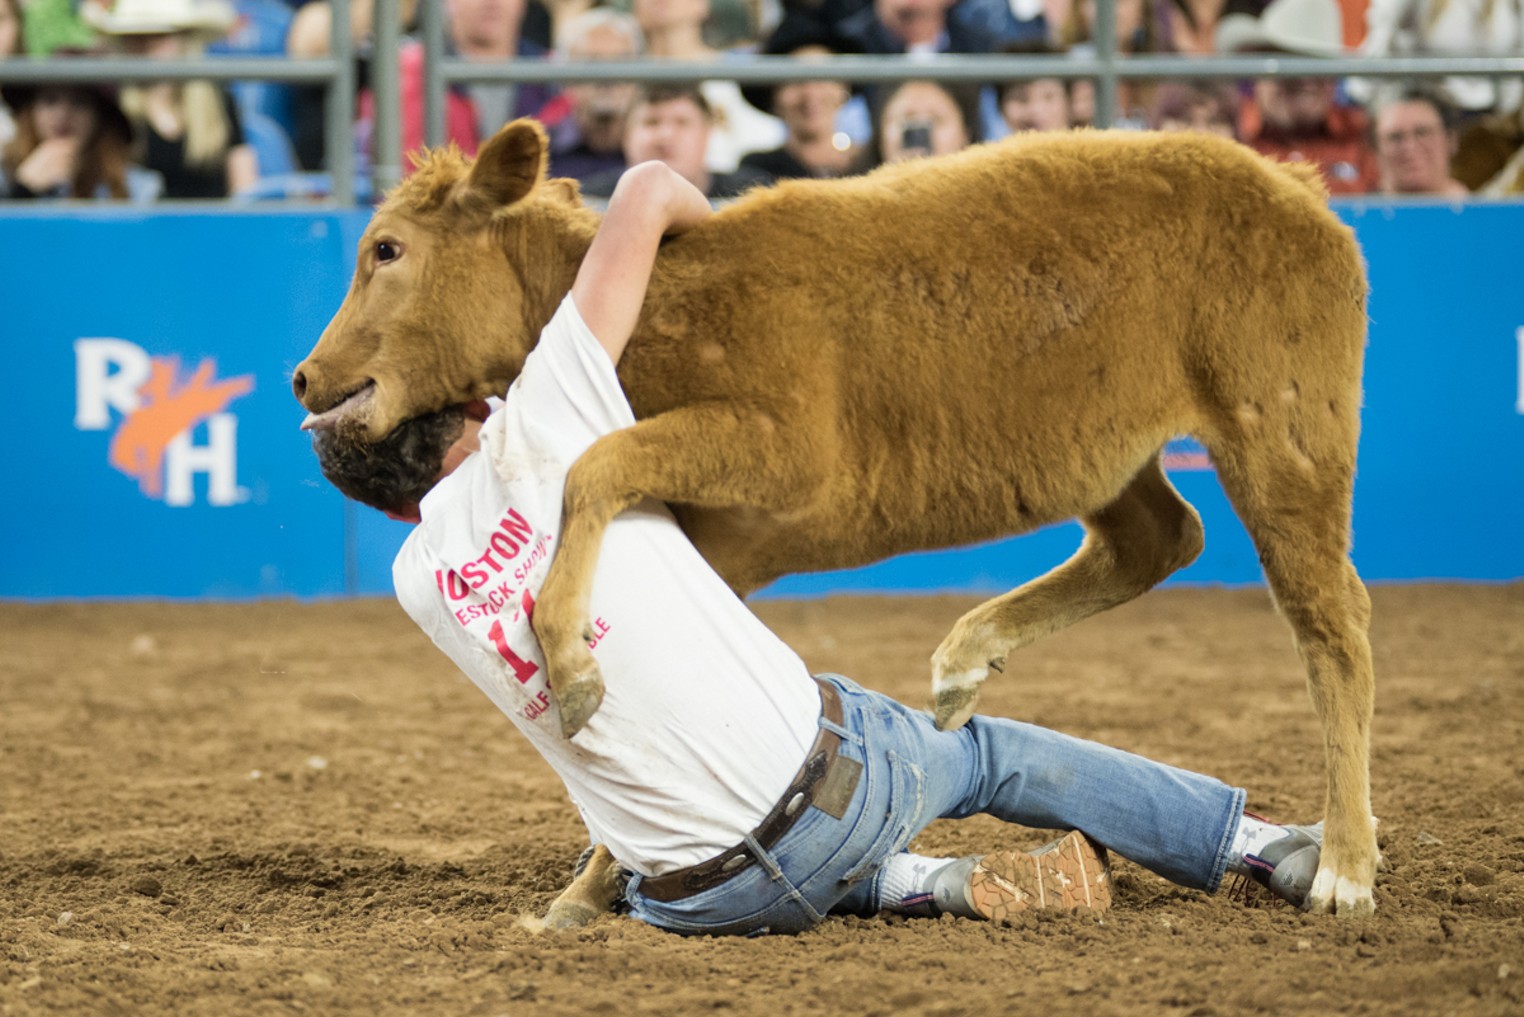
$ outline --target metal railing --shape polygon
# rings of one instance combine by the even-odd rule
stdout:
[[[331,201],[343,207],[355,204],[353,115],[356,91],[353,47],[349,25],[349,0],[329,0],[334,19],[328,58],[298,60],[282,57],[213,56],[162,62],[140,57],[80,57],[35,59],[19,58],[0,60],[0,84],[85,84],[92,83],[135,84],[165,81],[206,80],[220,82],[255,80],[295,84],[320,84],[325,86],[324,136],[327,165],[332,178]],[[381,5],[395,5],[396,0],[380,0]],[[389,75],[396,82],[395,66]]]
[[[690,83],[724,78],[745,85],[828,79],[865,85],[914,79],[982,83],[1042,78],[1089,79],[1096,81],[1096,124],[1105,127],[1116,122],[1120,83],[1135,80],[1295,77],[1429,78],[1453,76],[1524,77],[1524,54],[1498,57],[1349,57],[1327,58],[1255,55],[1225,57],[1129,56],[1116,51],[1115,0],[1098,0],[1094,57],[1008,55],[866,56],[850,55],[803,61],[783,55],[702,61],[634,60],[583,61],[529,60],[487,64],[447,55],[442,0],[424,0],[419,6],[424,61],[423,102],[425,144],[438,145],[445,141],[445,102],[448,89],[455,84],[509,84],[626,81],[641,83]],[[124,57],[0,61],[0,83],[188,80],[253,80],[326,85],[325,143],[334,204],[354,205],[354,50],[349,29],[349,0],[330,0],[333,17],[330,57],[323,59],[224,57],[188,59],[171,63]],[[398,61],[371,60],[370,75],[375,102],[372,179],[377,196],[402,178]],[[400,43],[399,0],[376,0],[374,52],[396,54]]]

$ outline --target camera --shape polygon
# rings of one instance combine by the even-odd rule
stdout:
[[[902,129],[901,144],[901,150],[920,150],[929,154],[932,150],[932,123],[928,119],[906,121]]]

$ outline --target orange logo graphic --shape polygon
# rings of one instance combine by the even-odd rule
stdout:
[[[237,376],[223,381],[215,381],[215,359],[203,359],[191,376],[179,383],[180,364],[178,356],[152,357],[150,377],[137,389],[138,407],[126,414],[110,445],[109,462],[114,468],[137,480],[143,494],[156,499],[163,497],[165,452],[173,440],[254,388],[254,375]]]

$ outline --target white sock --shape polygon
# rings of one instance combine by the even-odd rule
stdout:
[[[880,871],[877,905],[880,909],[900,913],[918,913],[924,911],[932,896],[932,876],[943,867],[956,859],[923,856],[909,852],[902,852],[888,859]]]
[[[1288,834],[1285,828],[1246,813],[1241,818],[1233,839],[1227,866],[1228,871],[1241,874],[1247,873],[1248,867],[1245,861],[1245,855],[1257,855],[1269,844]]]

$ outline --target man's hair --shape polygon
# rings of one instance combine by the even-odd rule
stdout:
[[[366,442],[356,429],[331,429],[313,432],[312,442],[323,475],[348,497],[386,512],[404,513],[412,511],[440,478],[445,453],[463,432],[465,415],[459,406],[407,420],[378,442]]]
[[[1406,82],[1396,90],[1378,100],[1367,124],[1374,140],[1377,115],[1384,108],[1400,103],[1421,103],[1429,105],[1438,115],[1446,134],[1457,129],[1459,117],[1457,107],[1441,86],[1415,82]]]
[[[1043,41],[1020,41],[1007,44],[997,52],[1017,56],[1066,56],[1067,51]],[[1002,80],[995,85],[997,102],[1003,104],[1009,91],[1016,87],[1028,85],[1039,79]],[[1066,97],[1072,94],[1074,79],[1058,79],[1064,90]]]
[[[655,105],[678,100],[688,100],[698,107],[706,121],[714,121],[711,107],[698,87],[693,85],[653,85],[641,89],[632,103],[631,109],[644,105]]]

